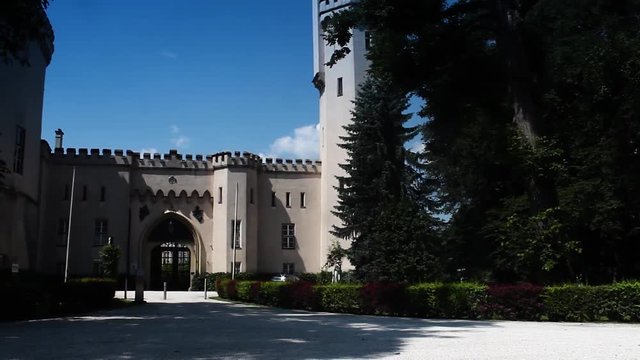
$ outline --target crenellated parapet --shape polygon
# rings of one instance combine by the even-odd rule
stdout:
[[[84,148],[75,149],[77,148],[55,148],[49,156],[50,162],[66,165],[131,165],[132,161],[132,152],[118,149],[117,150],[105,149],[100,150],[95,148],[90,149]]]
[[[111,165],[124,166],[142,169],[169,169],[213,170],[225,168],[248,168],[264,172],[315,173],[321,173],[321,161],[294,159],[267,158],[263,160],[260,156],[249,152],[221,152],[210,155],[179,154],[177,150],[170,150],[168,154],[148,153],[141,153],[128,150],[112,149],[62,148],[55,148],[52,153],[50,148],[46,146],[43,151],[50,162],[54,164],[75,166],[94,166]]]
[[[138,167],[143,168],[164,168],[197,169],[210,169],[211,165],[208,156],[187,154],[183,156],[184,155],[178,153],[177,150],[170,150],[168,154],[161,155],[157,153],[154,154],[146,153],[141,154],[132,152],[133,159]]]
[[[294,160],[290,159],[282,159],[278,158],[274,159],[270,158],[266,158],[264,163],[261,166],[261,170],[265,172],[280,172],[303,173],[321,173],[321,161],[316,161],[297,159]]]
[[[235,152],[220,152],[210,156],[210,160],[212,164],[215,168],[236,167],[245,167],[258,168],[262,162],[260,156],[247,152],[241,152],[237,151]]]

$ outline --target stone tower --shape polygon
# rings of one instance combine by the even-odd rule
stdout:
[[[33,24],[41,23],[42,27],[35,29],[13,29],[17,31],[28,31],[30,38],[23,44],[25,48],[17,52],[22,58],[17,58],[10,54],[0,57],[0,158],[4,161],[9,172],[0,183],[0,241],[0,269],[16,265],[22,270],[33,269],[38,260],[38,256],[45,256],[38,252],[38,235],[40,212],[41,144],[40,140],[41,130],[45,73],[53,52],[53,31],[43,10],[34,8],[32,16],[34,19]],[[0,24],[6,24],[4,14],[0,14]],[[0,34],[0,43],[6,40],[7,34]]]
[[[335,238],[330,232],[333,226],[339,224],[339,220],[332,212],[338,201],[336,188],[340,185],[335,177],[345,175],[339,165],[345,162],[346,156],[346,151],[338,146],[340,139],[345,133],[343,126],[349,123],[352,117],[351,113],[357,90],[365,78],[369,63],[365,56],[368,45],[368,36],[364,30],[353,29],[351,41],[347,46],[352,50],[347,56],[332,67],[325,65],[336,47],[327,45],[323,39],[322,20],[329,16],[346,9],[357,0],[313,0],[314,54],[314,84],[320,93],[320,105],[319,109],[320,127],[320,157],[323,165],[321,180],[321,220],[320,254],[322,264],[326,261],[327,250]],[[342,247],[349,247],[348,243],[343,243]]]

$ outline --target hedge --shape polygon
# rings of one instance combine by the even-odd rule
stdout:
[[[204,279],[207,278],[207,291],[217,291],[216,284],[218,279],[231,279],[231,273],[223,272],[219,272],[215,273],[205,273],[203,274],[197,273],[192,277],[190,291],[204,291]],[[242,272],[235,275],[236,280],[241,281],[256,280],[261,280],[265,281],[270,279],[273,275],[269,274],[264,274],[248,273]]]
[[[69,306],[82,306],[82,305],[91,307],[96,306],[103,306],[109,303],[114,298],[116,289],[116,281],[111,279],[101,278],[82,278],[78,279],[72,279],[63,285],[62,290],[62,302],[66,303]]]
[[[361,308],[359,296],[361,285],[337,284],[333,285],[323,285],[314,287],[317,293],[319,310],[331,312],[350,313],[361,313]]]
[[[12,279],[0,282],[0,294],[11,294],[3,298],[0,308],[0,320],[13,320],[63,315],[96,309],[110,305],[115,294],[116,282],[110,279],[90,278],[70,279],[66,284],[59,278],[40,277],[42,278]]]
[[[479,303],[478,310],[481,317],[487,319],[527,320],[541,320],[541,316],[545,307],[542,298],[543,287],[531,284],[519,284],[515,285],[507,284],[492,284],[487,287],[486,297]]]
[[[543,298],[547,319],[554,321],[605,321],[640,322],[640,282],[622,282],[617,284],[596,286],[567,285],[544,288]]]
[[[640,322],[640,282],[626,282],[600,286],[567,285],[546,287],[529,284],[492,284],[488,285],[473,283],[425,283],[408,286],[392,283],[346,284],[316,285],[310,282],[302,281],[289,283],[281,282],[235,281],[220,278],[217,285],[219,297],[279,307],[345,313],[425,317],[430,318],[481,319],[575,321],[603,321]]]

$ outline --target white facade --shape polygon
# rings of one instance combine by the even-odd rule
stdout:
[[[43,221],[43,251],[51,255],[41,259],[38,267],[41,271],[61,273],[64,265],[66,246],[66,226],[70,207],[73,166],[76,170],[71,231],[69,272],[73,274],[91,274],[98,259],[98,252],[109,236],[122,250],[120,272],[133,274],[141,268],[152,286],[152,275],[157,272],[155,249],[165,243],[176,243],[189,252],[188,269],[189,274],[208,272],[230,272],[233,261],[232,235],[236,204],[239,231],[236,259],[241,272],[264,273],[281,273],[286,264],[292,264],[294,272],[319,272],[323,263],[316,248],[319,231],[320,203],[319,190],[321,162],[297,160],[268,159],[263,163],[259,157],[248,153],[220,153],[208,156],[181,155],[174,151],[164,155],[93,149],[48,149],[44,151],[43,166],[52,177],[44,179],[45,217]],[[157,236],[168,221],[186,229],[186,233]],[[293,229],[292,242],[284,246],[282,230],[285,225]],[[101,225],[105,227],[105,237],[100,238]],[[238,189],[238,199],[236,203],[236,185]]]
[[[369,63],[365,56],[366,52],[365,43],[365,32],[360,30],[353,30],[351,39],[348,46],[352,50],[346,57],[331,67],[326,65],[332,54],[337,48],[333,46],[327,46],[323,39],[322,21],[332,14],[343,10],[351,4],[354,0],[314,0],[314,60],[315,82],[320,92],[320,127],[321,131],[320,142],[320,157],[323,164],[323,173],[321,179],[321,221],[320,250],[322,258],[326,258],[326,253],[333,242],[337,240],[330,232],[335,225],[340,225],[340,221],[332,212],[338,202],[336,187],[340,186],[336,177],[346,175],[339,165],[345,163],[347,156],[346,151],[337,145],[343,141],[339,138],[345,134],[343,127],[351,121],[352,116],[351,112],[358,88],[365,78]],[[342,241],[342,247],[350,247],[348,242]]]

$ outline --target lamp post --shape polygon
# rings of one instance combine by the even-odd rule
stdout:
[[[66,246],[65,267],[64,282],[66,283],[68,279],[69,259],[70,242],[71,234],[71,229],[73,209],[74,191],[75,187],[76,167],[73,167],[72,180],[71,193],[70,200],[69,213],[69,217],[67,229],[67,242]]]
[[[238,225],[237,221],[238,205],[238,183],[236,182],[234,210],[233,230],[232,228],[233,233],[233,237],[232,246],[233,251],[232,274],[232,279],[235,279],[236,268],[235,263],[236,265],[236,256],[237,250],[236,252],[237,231]]]

